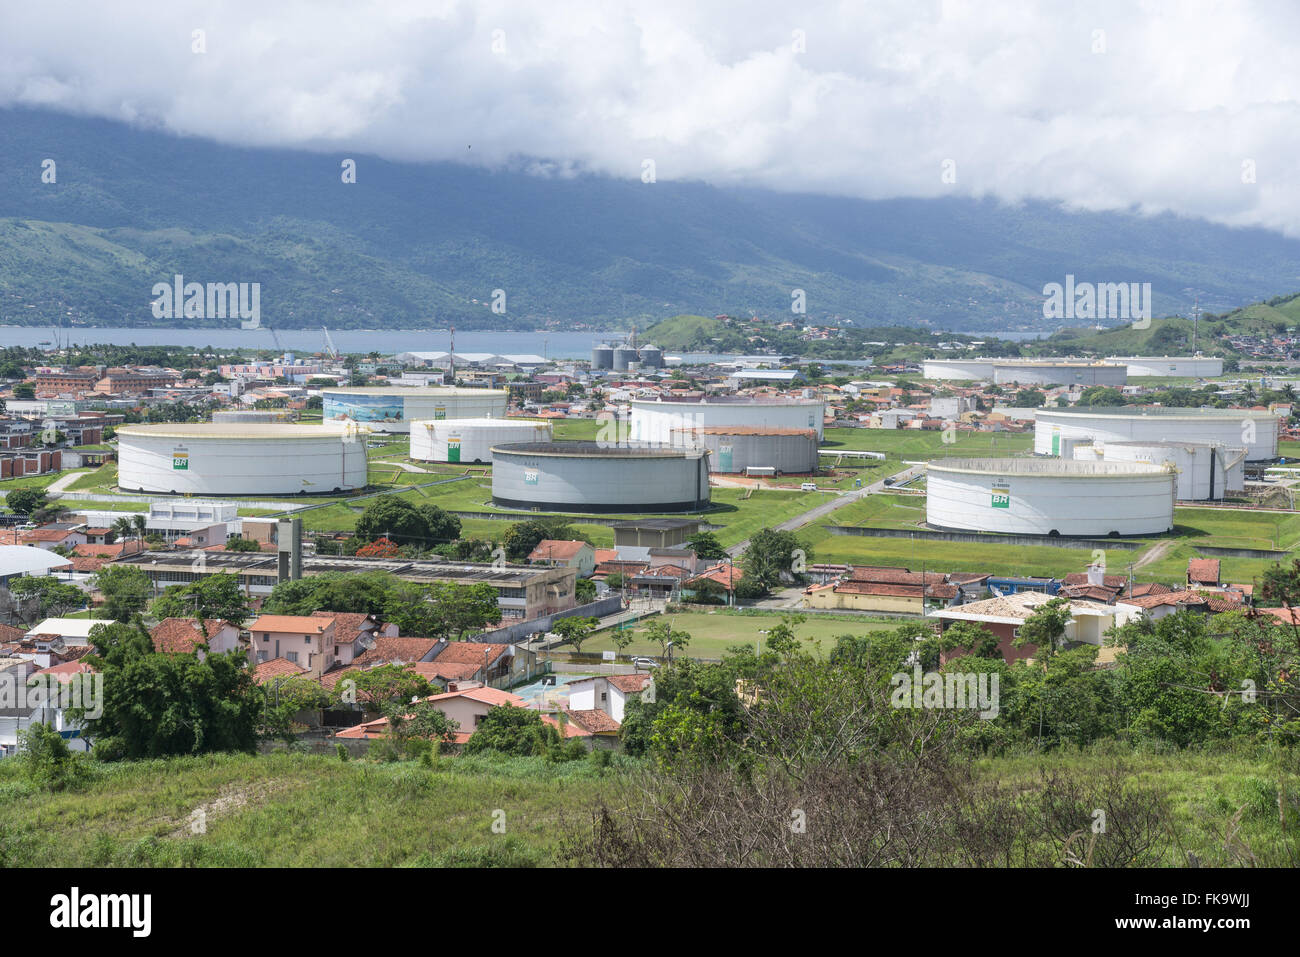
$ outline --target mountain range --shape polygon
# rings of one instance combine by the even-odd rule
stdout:
[[[538,175],[527,161],[510,170],[488,170],[467,164],[394,162],[342,150],[332,153],[239,147],[44,110],[5,109],[0,118],[0,324],[121,326],[234,325],[231,319],[156,320],[151,310],[152,288],[180,274],[188,281],[260,283],[262,323],[279,328],[600,328],[642,326],[682,313],[748,315],[873,326],[897,324],[976,332],[1051,329],[1042,314],[1043,286],[1071,275],[1092,282],[1151,282],[1155,315],[1228,310],[1300,288],[1300,242],[1260,229],[1235,229],[1171,215],[1077,212],[1041,200],[1015,205],[970,198],[863,200],[712,186],[698,182],[619,180],[593,175]],[[806,314],[790,312],[795,289],[805,291]],[[356,161],[356,183],[342,182],[344,159]],[[43,161],[53,160],[54,182],[42,182]],[[504,314],[491,309],[496,290],[504,290]]]

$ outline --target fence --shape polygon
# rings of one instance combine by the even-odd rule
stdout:
[[[897,529],[860,526],[828,526],[827,530],[835,535],[877,537],[967,543],[1026,545],[1044,545],[1056,547],[1090,550],[1099,548],[1106,549],[1135,550],[1146,547],[1147,541],[1117,538],[1095,539],[1070,538],[1039,535],[1013,535],[972,532],[947,532],[925,529]]]

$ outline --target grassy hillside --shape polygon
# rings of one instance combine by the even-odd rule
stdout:
[[[92,780],[76,792],[38,792],[21,778],[17,761],[0,761],[0,867],[206,866],[247,867],[555,866],[563,864],[562,842],[589,822],[588,807],[615,786],[632,763],[619,756],[603,771],[587,760],[553,765],[539,758],[443,758],[434,769],[411,762],[383,764],[282,752],[263,756],[223,755],[91,766]],[[1001,782],[1027,794],[1042,786],[1042,768],[1101,773],[1121,760],[1127,780],[1167,790],[1174,820],[1164,862],[1185,866],[1189,850],[1208,866],[1242,863],[1241,851],[1228,852],[1224,835],[1233,832],[1262,865],[1286,866],[1275,801],[1277,784],[1294,789],[1294,774],[1252,754],[1228,752],[1134,753],[1122,758],[1100,749],[1094,752],[983,759],[974,766],[978,778]],[[504,833],[493,832],[493,820],[504,820]]]

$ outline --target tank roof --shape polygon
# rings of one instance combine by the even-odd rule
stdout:
[[[1021,458],[996,459],[959,458],[938,460],[927,463],[927,471],[1030,477],[1090,478],[1127,478],[1146,475],[1171,474],[1163,465],[1121,462],[1095,462],[1059,459]]]
[[[1250,417],[1261,418],[1277,418],[1274,414],[1255,410],[1231,408],[1225,409],[1169,407],[1157,406],[1096,406],[1092,407],[1074,407],[1063,409],[1039,408],[1036,415],[1085,417],[1089,416],[1191,418],[1214,419]]]
[[[527,426],[531,427],[551,425],[551,420],[514,417],[476,417],[468,418],[433,419],[429,418],[412,419],[410,423],[413,427],[417,426],[496,427],[504,425]]]
[[[494,446],[491,450],[494,456],[499,453],[536,455],[560,457],[594,458],[695,458],[708,453],[698,449],[672,447],[650,444],[629,443],[613,446],[590,440],[562,440],[550,442],[530,442],[506,443]]]
[[[313,423],[309,424],[245,422],[226,422],[161,424],[137,424],[120,426],[115,433],[119,436],[158,436],[180,438],[221,438],[266,439],[281,440],[299,438],[307,439],[358,435],[358,428],[352,424]]]
[[[686,426],[671,429],[670,432],[680,432],[707,435],[743,435],[766,436],[800,436],[816,439],[816,432],[812,429],[742,426],[704,426],[694,427]]]
[[[705,405],[760,406],[824,405],[823,399],[807,399],[799,397],[765,397],[731,396],[681,397],[661,396],[654,399],[632,399],[629,404],[636,405],[675,404],[690,405]]]
[[[394,395],[435,396],[471,396],[478,395],[507,396],[509,391],[497,389],[465,388],[450,386],[388,386],[384,387],[321,387],[321,393],[338,393],[356,395],[380,395],[389,396]]]

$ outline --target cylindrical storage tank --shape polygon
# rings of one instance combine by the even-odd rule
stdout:
[[[1182,500],[1216,500],[1224,498],[1226,493],[1239,491],[1244,488],[1244,448],[1226,448],[1205,443],[1175,442],[1110,442],[1096,445],[1078,446],[1074,451],[1074,459],[1088,461],[1127,462],[1170,466],[1177,470],[1177,499]]]
[[[125,491],[177,494],[248,495],[325,494],[362,488],[367,484],[367,464],[365,438],[356,426],[240,423],[206,424],[126,425],[118,428],[118,486]]]
[[[642,367],[650,369],[664,368],[663,353],[657,346],[652,345],[648,345],[641,348],[639,353],[639,357]]]
[[[1127,365],[1129,377],[1185,377],[1204,378],[1215,377],[1223,374],[1224,359],[1220,357],[1204,357],[1200,356],[1184,357],[1118,357],[1107,357],[1105,361]]]
[[[431,420],[415,420],[411,422],[410,439],[410,457],[416,460],[455,463],[492,463],[491,449],[494,445],[521,442],[549,442],[552,438],[552,423],[546,420],[510,418],[488,419]]]
[[[993,382],[998,385],[1015,384],[1023,386],[1107,386],[1120,387],[1127,383],[1128,368],[1124,365],[1091,361],[1074,362],[1062,361],[1012,361],[997,361],[993,365]]]
[[[703,449],[677,449],[632,445],[606,447],[595,441],[558,441],[547,443],[515,443],[495,446],[491,451],[493,458],[492,490],[494,503],[502,507],[573,512],[665,512],[690,511],[706,508],[710,502],[707,454]]]
[[[1064,439],[1072,438],[1104,445],[1111,442],[1189,442],[1219,445],[1227,448],[1246,447],[1246,461],[1263,461],[1277,458],[1279,419],[1274,415],[1240,409],[1201,409],[1122,406],[1061,409],[1039,409],[1035,419],[1034,452],[1040,455],[1062,455],[1061,444]]]
[[[978,381],[982,380],[991,381],[993,376],[993,359],[952,360],[940,359],[938,360],[924,360],[922,364],[924,378],[933,380]]]
[[[820,442],[824,432],[824,403],[819,399],[776,398],[764,399],[736,396],[719,396],[702,399],[677,399],[631,400],[631,441],[671,445],[678,430],[717,427],[733,427],[814,430]]]
[[[772,467],[777,474],[809,474],[818,471],[818,446],[816,432],[811,429],[777,429],[722,427],[679,430],[674,434],[678,445],[685,447],[697,445],[708,450],[710,472],[729,474],[743,473],[752,468]]]
[[[613,359],[614,351],[611,346],[602,344],[594,347],[592,353],[591,368],[594,370],[611,370],[613,367]]]
[[[348,420],[366,424],[372,431],[401,433],[408,432],[411,421],[417,419],[443,420],[473,418],[499,418],[505,415],[509,393],[504,390],[446,387],[404,387],[322,388],[323,421]]]
[[[218,410],[213,412],[212,421],[216,423],[272,423],[286,420],[287,416],[285,411],[279,410]]]
[[[927,524],[938,529],[1033,535],[1096,537],[1161,534],[1174,528],[1175,473],[1165,466],[1130,463],[1021,459],[942,459],[927,464]]]
[[[613,353],[613,367],[614,371],[627,371],[630,363],[638,361],[639,355],[636,349],[629,346],[619,346],[614,348]]]

